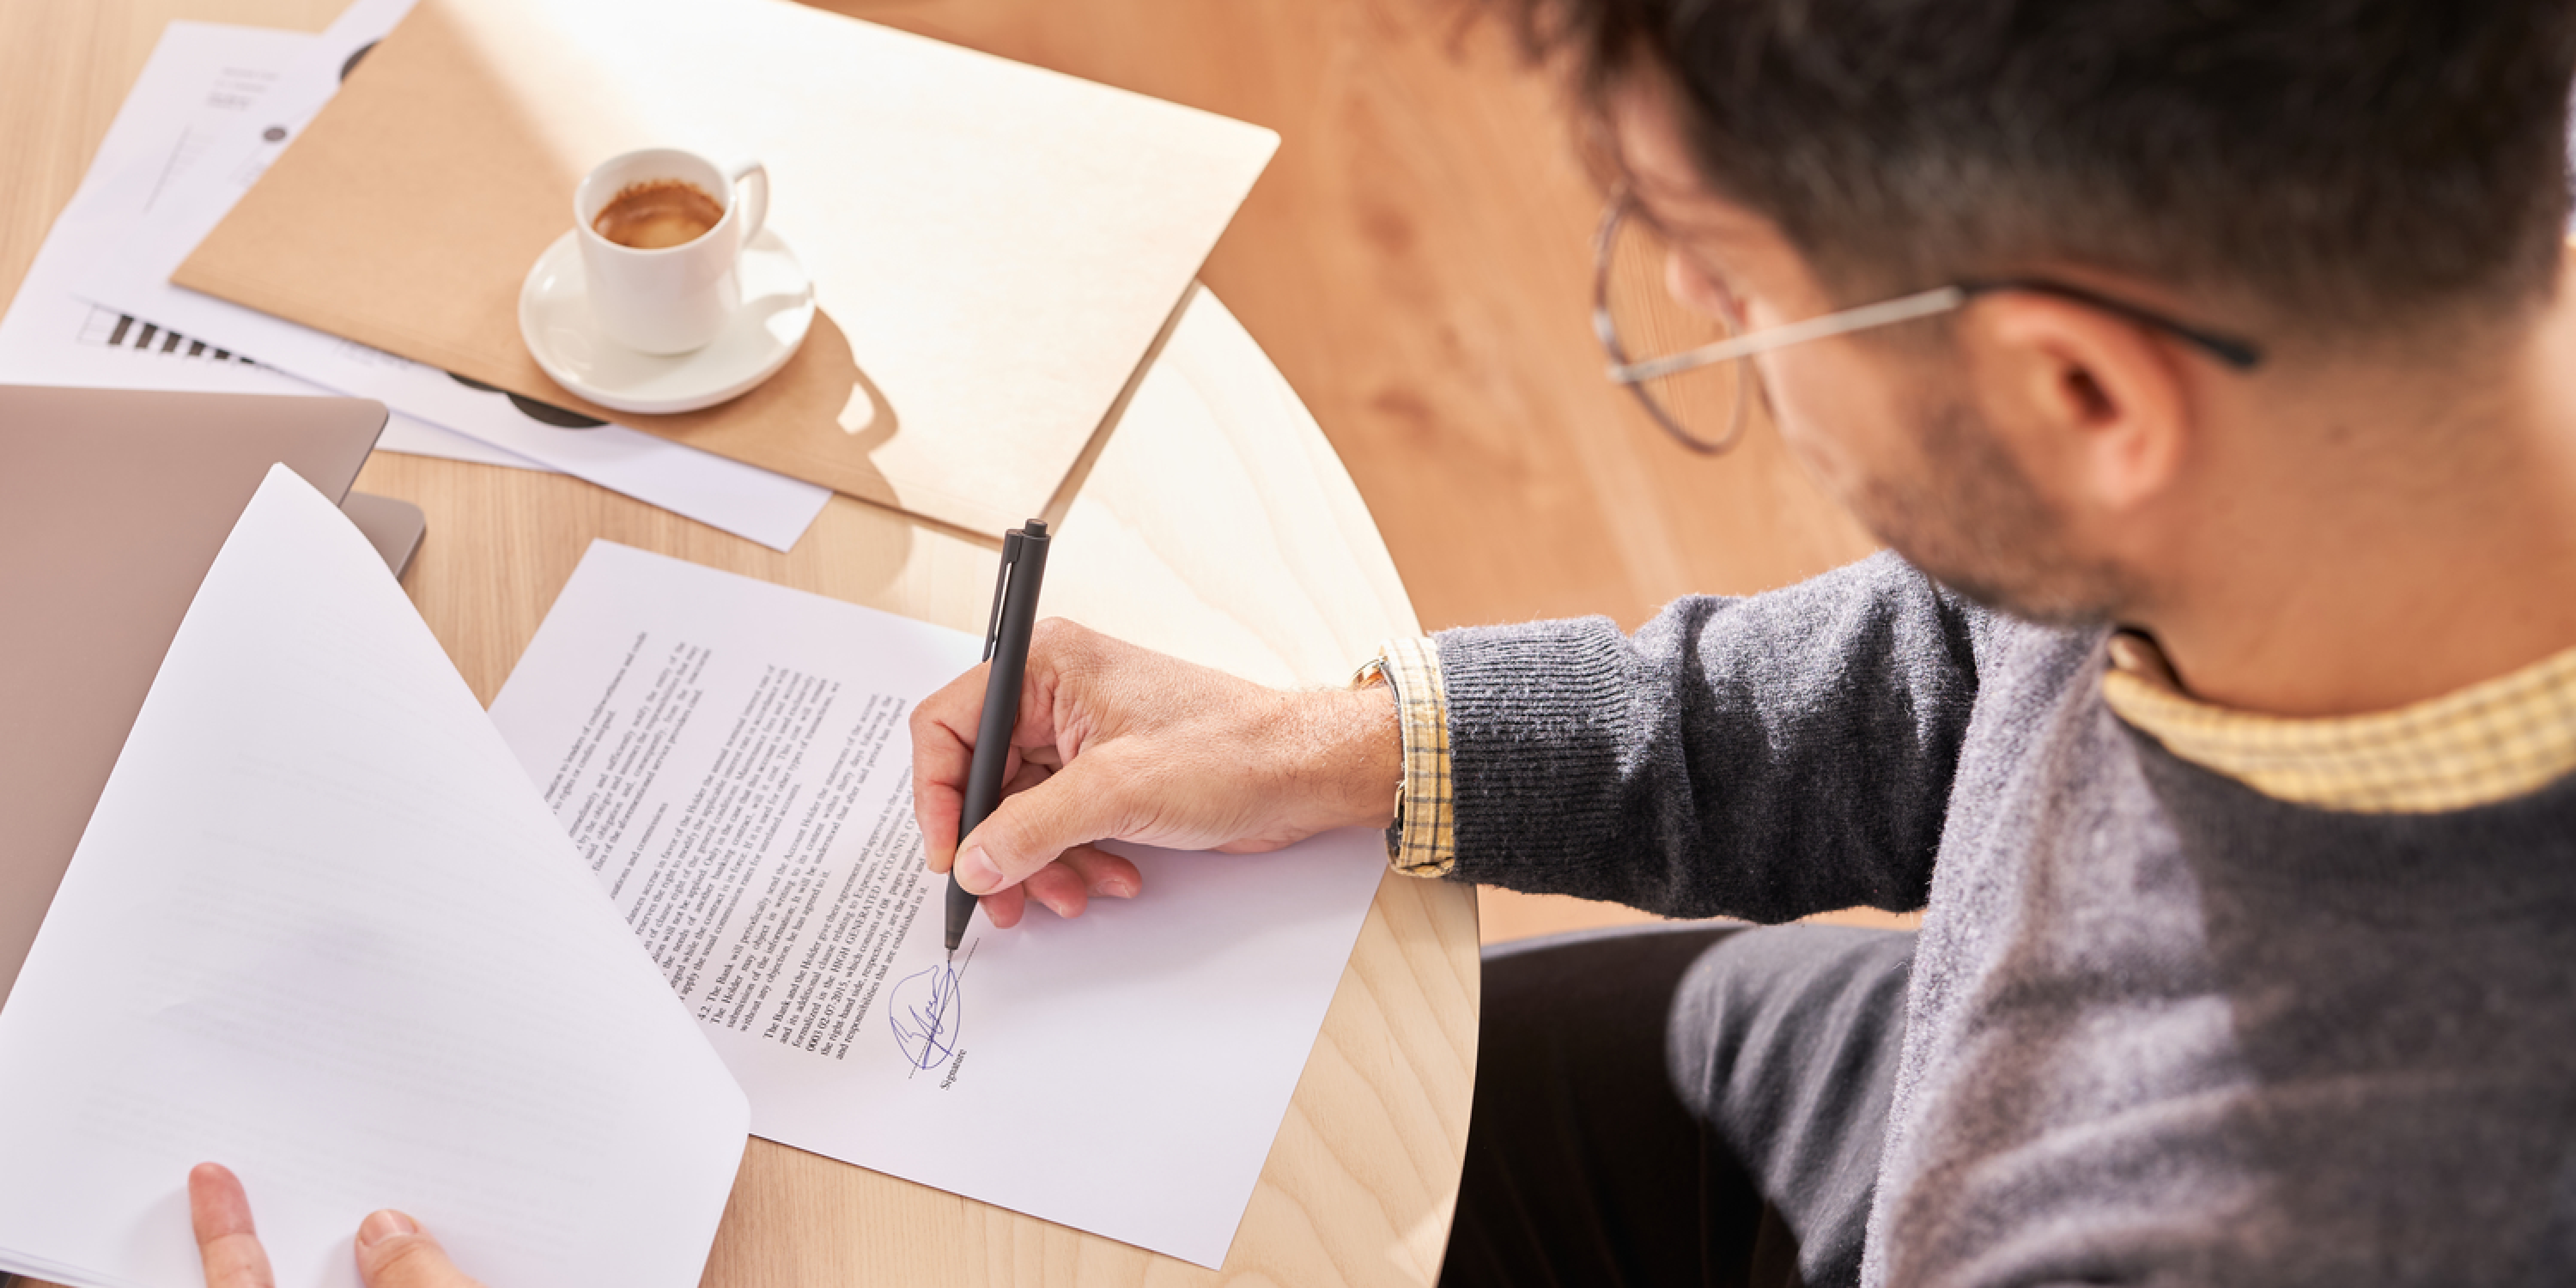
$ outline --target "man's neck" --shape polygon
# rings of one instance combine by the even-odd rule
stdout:
[[[2202,701],[2285,717],[2347,715],[2395,709],[2503,675],[2576,645],[2576,386],[2549,355],[2576,354],[2576,291],[2563,291],[2559,305],[2515,362],[2499,364],[2498,381],[2417,416],[2415,425],[2366,426],[2341,436],[2305,429],[2307,459],[2275,462],[2283,477],[2314,466],[2308,478],[2236,499],[2235,512],[2181,543],[2187,564],[2137,622],[2155,634],[2183,686]],[[2371,409],[2353,408],[2332,413],[2357,418]]]

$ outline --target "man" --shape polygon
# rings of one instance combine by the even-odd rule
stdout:
[[[997,923],[1137,884],[1094,839],[1250,850],[1337,825],[1387,826],[1402,870],[1770,922],[1852,904],[1928,909],[1920,938],[1814,928],[1593,937],[1489,957],[1478,1093],[1448,1278],[1455,1282],[2164,1283],[2528,1283],[2576,1278],[2576,399],[2568,309],[2554,309],[2567,208],[2564,138],[2576,13],[2562,3],[1805,0],[1526,0],[1525,31],[1567,66],[1597,122],[1626,227],[1662,233],[1672,294],[1741,327],[1747,351],[1787,445],[1896,552],[1769,596],[1679,601],[1630,639],[1598,620],[1457,631],[1388,646],[1381,685],[1349,693],[1272,693],[1062,625],[1040,634],[1015,735],[1021,786],[954,859]],[[917,807],[944,870],[982,686],[971,674],[917,713]],[[1726,398],[1654,403],[1676,433],[1724,442]],[[1610,327],[1621,375],[1678,386],[1678,375]]]
[[[1409,873],[1617,899],[1670,915],[1779,921],[1851,904],[1927,909],[1921,938],[1812,927],[1677,929],[1556,941],[1488,956],[1476,1108],[1447,1278],[1454,1282],[2504,1284],[2576,1275],[2576,439],[2576,310],[2557,304],[2576,13],[2560,2],[2107,0],[1517,0],[1522,29],[1577,85],[1618,195],[1605,249],[1658,235],[1671,292],[1741,338],[1663,363],[1604,301],[1614,362],[1670,430],[1701,447],[1732,441],[1735,399],[1685,389],[1750,363],[1785,441],[1895,552],[1768,596],[1681,600],[1631,638],[1594,619],[1395,640],[1352,692],[1273,692],[1058,623],[1040,631],[1015,735],[1014,795],[950,855],[983,677],[971,672],[916,713],[916,802],[934,870],[954,866],[997,923],[1150,891],[1096,840],[1263,850],[1333,826],[1389,827],[1391,859]]]

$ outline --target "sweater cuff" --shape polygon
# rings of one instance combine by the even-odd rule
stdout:
[[[1387,641],[1377,657],[1362,667],[1354,684],[1382,681],[1391,686],[1398,711],[1404,774],[1398,788],[1394,825],[1386,832],[1390,866],[1401,874],[1425,878],[1447,877],[1455,866],[1454,810],[1446,699],[1437,647],[1428,637]]]

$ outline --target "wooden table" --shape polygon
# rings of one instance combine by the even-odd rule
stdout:
[[[708,1284],[938,1284],[1422,1283],[1437,1275],[1465,1141],[1474,1058],[1478,988],[1475,904],[1469,888],[1390,877],[1382,884],[1222,1273],[758,1140],[749,1149],[707,1272]],[[1416,630],[1416,618],[1372,520],[1326,439],[1260,350],[1213,298],[1198,296],[1148,378],[1057,501],[1064,537],[1049,566],[1050,610],[1159,648],[1274,684],[1337,685],[1383,638]],[[420,504],[430,527],[405,586],[467,681],[488,702],[592,538],[613,540],[970,631],[982,628],[995,544],[838,497],[792,553],[779,554],[567,477],[379,454],[358,487]],[[0,293],[12,293],[165,22],[173,16],[317,30],[338,10],[337,0],[0,0],[0,220]]]

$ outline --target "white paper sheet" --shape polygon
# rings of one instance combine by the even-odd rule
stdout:
[[[192,336],[170,331],[147,315],[139,317],[96,304],[73,289],[86,264],[118,247],[172,185],[184,179],[220,139],[239,134],[256,139],[269,93],[283,71],[316,45],[307,33],[173,21],[122,106],[79,188],[49,233],[0,322],[0,381],[98,387],[310,395],[327,391]],[[543,466],[396,411],[380,437],[378,448],[527,468]]]
[[[1270,856],[1201,855],[1122,847],[1143,869],[1146,890],[1136,901],[1098,900],[1072,922],[1038,909],[1009,932],[978,920],[951,973],[942,948],[942,881],[922,869],[910,802],[909,710],[979,657],[979,640],[946,630],[607,543],[593,543],[490,712],[614,901],[750,1097],[754,1134],[1213,1267],[1223,1261],[1385,867],[1376,834],[1334,834]]]
[[[203,1281],[186,1211],[185,1174],[199,1160],[223,1161],[243,1178],[281,1285],[356,1287],[351,1241],[360,1219],[381,1205],[407,1209],[438,1234],[457,1263],[494,1285],[695,1286],[742,1152],[746,1109],[740,1094],[605,901],[440,648],[366,540],[313,488],[280,466],[271,473],[209,572],[159,672],[0,1022],[0,1265],[79,1285],[197,1288]]]
[[[537,418],[565,413],[523,405],[501,392],[461,382],[442,371],[170,284],[169,275],[333,95],[353,57],[399,22],[414,0],[355,0],[348,11],[269,81],[258,119],[207,135],[189,172],[165,182],[146,167],[123,167],[106,182],[111,200],[131,205],[150,197],[150,213],[120,226],[113,240],[73,264],[73,289],[87,301],[162,323],[241,352],[332,392],[377,399],[411,417],[783,551],[791,548],[829,500],[830,490],[620,426],[583,421],[575,428]]]

